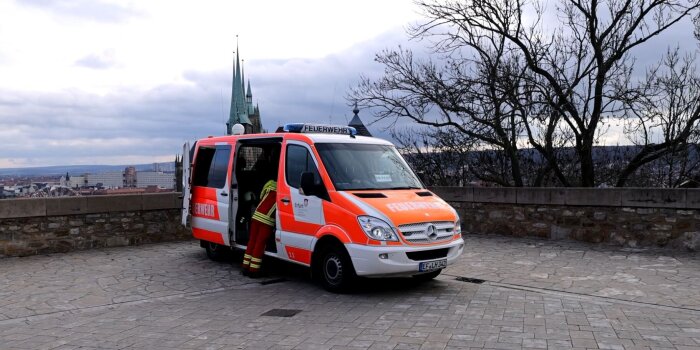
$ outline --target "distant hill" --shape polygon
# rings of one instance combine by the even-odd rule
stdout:
[[[80,175],[86,173],[100,173],[107,172],[122,171],[128,166],[134,166],[137,171],[153,171],[154,163],[148,164],[126,165],[77,165],[55,166],[39,167],[17,168],[0,168],[0,176],[40,176],[61,175],[68,173],[72,175]],[[174,171],[174,162],[163,162],[158,164],[161,171],[171,172]]]

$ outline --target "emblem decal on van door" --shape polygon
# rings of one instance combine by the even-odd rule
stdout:
[[[297,221],[321,225],[325,224],[322,201],[320,198],[313,196],[306,196],[299,194],[298,190],[293,189],[291,192],[294,220]]]
[[[194,206],[194,214],[198,216],[215,217],[215,212],[214,205],[212,204],[195,203]]]

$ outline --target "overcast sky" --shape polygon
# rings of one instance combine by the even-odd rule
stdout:
[[[419,49],[421,44],[408,42],[404,27],[421,19],[412,0],[296,1],[232,1],[210,0],[187,1],[51,0],[0,0],[0,167],[94,164],[133,164],[172,160],[184,141],[224,133],[230,102],[233,53],[238,33],[240,54],[245,61],[245,76],[251,80],[254,102],[259,104],[264,127],[271,130],[284,123],[311,121],[344,124],[353,116],[346,98],[348,88],[356,84],[360,75],[379,77],[383,68],[373,62],[374,54],[383,49],[406,45]],[[670,43],[697,48],[688,20],[636,52],[639,63],[654,62]],[[372,119],[366,110],[359,113],[367,125]],[[372,132],[387,137],[377,126],[369,126]]]
[[[411,0],[380,1],[372,0],[338,1],[226,1],[212,0],[184,1],[32,0],[0,0],[0,167],[16,167],[79,164],[125,164],[172,160],[184,141],[224,133],[230,102],[233,53],[238,33],[241,58],[245,59],[245,76],[251,80],[254,102],[259,103],[264,127],[274,130],[279,124],[296,121],[319,121],[345,124],[353,115],[345,97],[349,87],[357,82],[360,74],[379,75],[381,67],[373,63],[374,52],[406,42],[405,27],[420,18]]]

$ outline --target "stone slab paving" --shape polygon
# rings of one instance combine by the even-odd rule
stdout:
[[[196,241],[180,242],[77,252],[64,254],[0,259],[0,320],[4,319],[119,303],[235,286],[251,282],[239,275],[239,270],[232,268],[223,268],[208,260]]]
[[[465,235],[467,249],[457,265],[448,269],[448,273],[457,276],[467,276],[494,282],[563,291],[645,303],[688,308],[700,311],[700,252],[676,252],[666,249],[643,249],[623,248],[568,241],[550,241],[489,235]]]
[[[250,280],[239,275],[238,264],[209,262],[196,242],[173,243],[14,259],[0,259],[0,349],[386,349],[464,349],[473,348],[504,349],[586,349],[700,349],[700,311],[539,289],[536,278],[510,281],[504,272],[490,271],[501,280],[490,279],[487,270],[470,269],[474,253],[485,254],[481,249],[514,246],[512,252],[501,257],[514,263],[526,258],[512,254],[524,246],[531,245],[549,253],[568,250],[546,242],[485,236],[468,239],[469,247],[464,259],[435,281],[421,284],[408,280],[367,281],[354,295],[329,294],[307,279],[303,270],[276,263],[272,276],[262,280]],[[486,284],[457,282],[453,277],[463,272],[465,276],[474,277],[480,270]],[[293,317],[261,316],[272,309],[299,310]],[[613,257],[617,251],[601,249],[601,254]],[[687,270],[678,268],[680,277]]]

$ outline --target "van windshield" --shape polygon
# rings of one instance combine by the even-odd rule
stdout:
[[[394,147],[387,145],[338,143],[317,143],[316,147],[336,190],[374,190],[397,189],[423,189],[422,185],[410,168]]]

